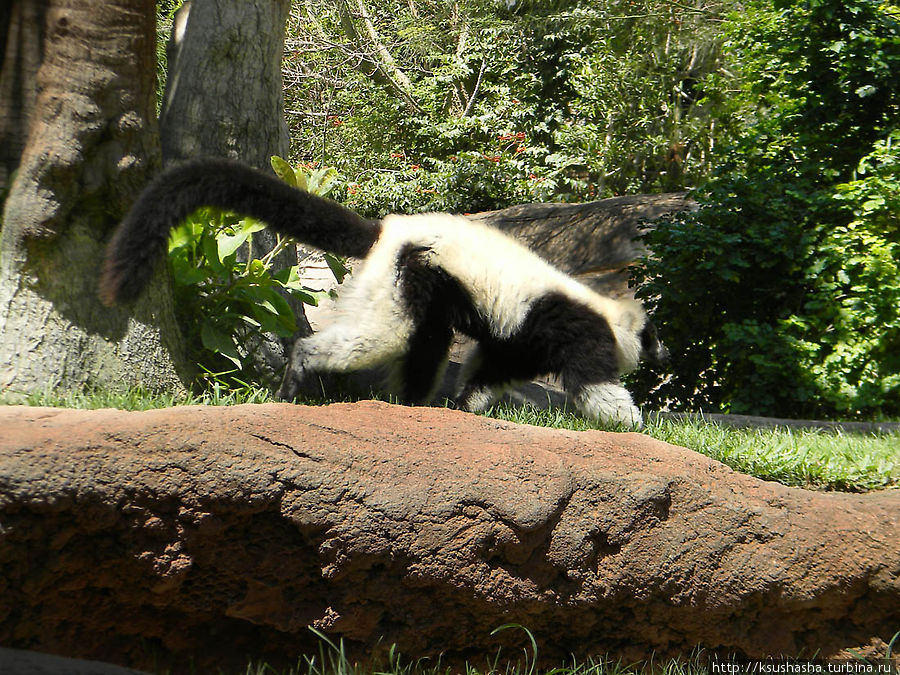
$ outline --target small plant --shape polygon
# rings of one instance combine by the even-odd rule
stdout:
[[[249,218],[242,219],[212,208],[199,209],[173,233],[168,247],[176,286],[176,298],[181,312],[182,324],[190,336],[198,337],[203,348],[228,360],[238,369],[243,367],[245,354],[244,343],[253,332],[268,332],[284,337],[292,335],[296,328],[296,320],[290,306],[279,291],[284,289],[305,303],[316,304],[318,299],[315,293],[303,287],[299,280],[296,266],[277,272],[272,272],[272,260],[290,244],[281,238],[273,250],[261,258],[238,261],[238,249],[256,232],[264,228],[263,224]],[[219,365],[213,362],[210,369],[217,370]],[[203,357],[198,360],[205,366]]]
[[[285,338],[292,336],[297,330],[296,317],[285,296],[292,297],[305,304],[316,305],[327,293],[306,287],[300,280],[298,265],[275,271],[274,262],[280,253],[294,245],[291,240],[277,236],[275,248],[260,257],[250,255],[243,261],[238,254],[254,233],[266,228],[264,223],[211,208],[201,208],[172,232],[169,245],[169,257],[174,275],[177,306],[182,327],[195,350],[194,359],[213,380],[224,381],[224,376],[243,373],[252,376],[248,355],[254,340],[265,333]],[[292,168],[280,157],[272,157],[272,164],[277,174],[292,186],[324,195],[332,189],[335,176],[327,171],[306,172]],[[329,266],[340,283],[348,270],[344,261],[334,256],[326,256]]]

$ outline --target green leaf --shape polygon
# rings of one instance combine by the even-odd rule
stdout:
[[[325,196],[333,189],[337,176],[336,170],[330,167],[323,167],[311,173],[307,180],[307,191],[320,196]]]
[[[206,259],[211,269],[220,274],[225,272],[225,268],[219,255],[218,243],[216,237],[208,232],[204,232],[201,236],[200,242],[202,252]]]
[[[174,228],[171,232],[169,240],[169,252],[188,245],[195,239],[189,225],[181,225],[181,226]]]
[[[216,238],[218,255],[218,259],[223,261],[232,254],[242,245],[246,242],[250,235],[250,231],[242,231],[233,235],[225,234],[219,234]]]
[[[271,332],[284,336],[290,336],[296,329],[296,321],[291,307],[275,288],[271,286],[267,288],[257,288],[256,300],[251,306],[251,311],[260,322],[264,331]]]
[[[201,339],[203,346],[207,349],[221,354],[234,363],[237,367],[241,367],[242,360],[232,337],[220,331],[213,325],[211,321],[205,321],[201,327]]]
[[[289,163],[279,156],[273,155],[270,159],[271,165],[276,175],[289,185],[295,188],[299,187],[296,173]]]
[[[251,217],[246,217],[239,222],[236,231],[241,233],[245,232],[251,234],[266,229],[267,225],[261,221]]]
[[[271,275],[272,279],[274,280],[284,287],[299,280],[299,265],[294,265],[290,267],[279,269]]]
[[[192,286],[209,279],[208,271],[203,268],[199,268],[187,265],[173,265],[173,273],[176,283],[181,286]]]
[[[881,209],[885,204],[885,200],[884,196],[879,195],[868,200],[863,203],[862,206],[863,211],[867,213],[873,211]]]
[[[344,279],[350,270],[346,263],[345,259],[342,258],[330,253],[325,253],[324,258],[338,283],[343,283]]]
[[[320,300],[326,299],[329,297],[329,293],[325,291],[318,291],[302,287],[295,288],[291,287],[286,287],[291,296],[307,305],[318,306]]]
[[[268,333],[273,333],[282,336],[286,336],[283,327],[276,314],[267,312],[265,306],[259,305],[252,307],[253,313],[260,325],[259,328],[261,332]]]

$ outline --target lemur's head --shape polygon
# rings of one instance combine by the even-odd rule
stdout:
[[[648,318],[640,333],[641,357],[652,363],[658,364],[662,364],[668,361],[670,355],[668,350],[659,339],[657,329],[654,323]]]

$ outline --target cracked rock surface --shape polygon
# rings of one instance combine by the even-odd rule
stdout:
[[[636,434],[563,431],[528,427],[447,410],[366,402],[315,407],[282,404],[176,408],[143,412],[0,407],[0,645],[146,667],[154,651],[189,655],[194,664],[222,665],[255,654],[276,662],[317,646],[308,626],[344,641],[353,655],[396,646],[407,659],[444,654],[446,662],[508,650],[521,655],[522,633],[489,634],[501,624],[516,622],[533,631],[544,659],[609,655],[632,659],[688,654],[696,647],[754,658],[775,654],[836,655],[849,648],[878,650],[900,626],[900,491],[856,495],[805,491],[743,476],[699,454]]]

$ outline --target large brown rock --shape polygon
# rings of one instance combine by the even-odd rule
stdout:
[[[254,652],[274,661],[312,646],[311,625],[361,652],[395,643],[408,658],[443,653],[448,660],[495,653],[500,640],[515,640],[515,631],[489,636],[501,623],[518,622],[533,631],[544,658],[608,654],[634,658],[688,653],[697,646],[754,657],[779,653],[833,655],[847,648],[880,643],[900,627],[900,491],[859,495],[810,492],[748,478],[696,453],[635,434],[559,431],[521,426],[452,411],[367,402],[315,408],[278,404],[221,408],[189,407],[143,412],[0,407],[0,645],[143,665],[157,648],[186,655],[175,664],[223,662]]]

